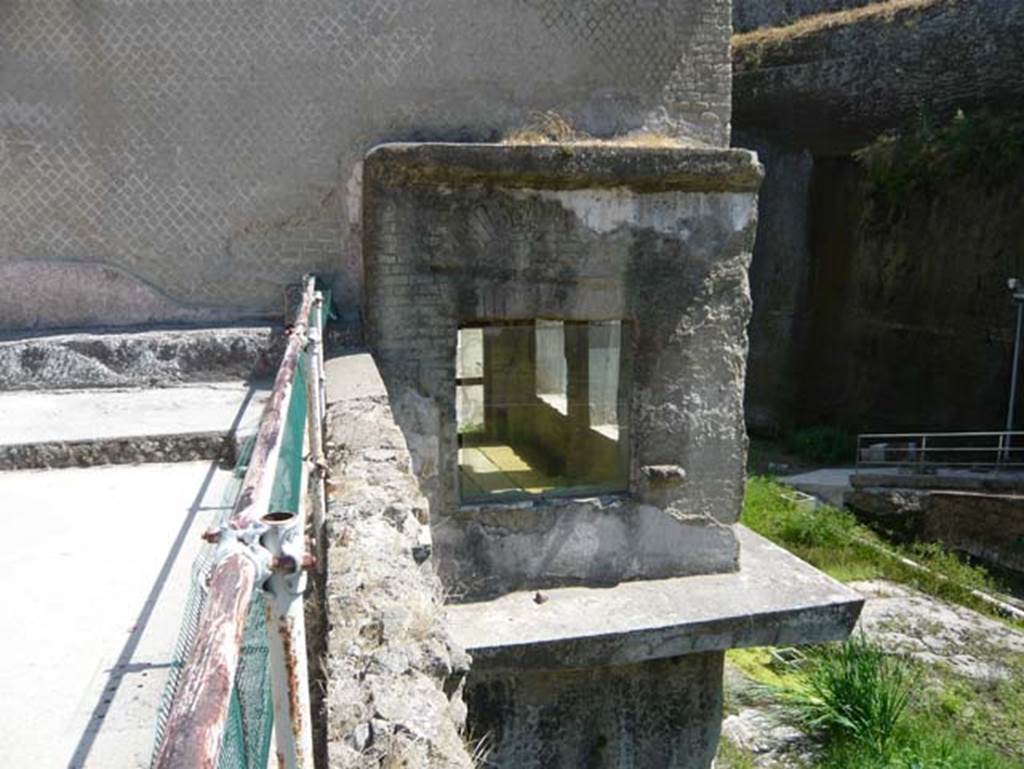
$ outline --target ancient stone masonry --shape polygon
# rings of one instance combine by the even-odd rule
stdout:
[[[489,760],[499,767],[708,767],[714,755],[721,721],[721,668],[724,649],[739,645],[819,641],[846,636],[862,603],[850,592],[736,525],[743,491],[745,448],[742,399],[750,302],[747,276],[761,169],[752,153],[728,149],[632,146],[628,142],[548,145],[383,144],[368,155],[363,169],[366,329],[431,513],[432,559],[446,591],[452,633],[474,658],[465,687],[469,728],[491,746]]]
[[[386,140],[493,141],[545,110],[556,110],[581,129],[602,137],[644,129],[689,136],[716,145],[728,144],[730,112],[729,1],[605,0],[297,0],[285,4],[237,0],[209,3],[13,0],[0,10],[0,329],[164,322],[204,323],[279,315],[279,290],[308,271],[335,278],[335,293],[347,321],[355,322],[361,292],[359,162],[369,147]]]
[[[935,119],[985,106],[1003,107],[1024,104],[1024,86],[1018,76],[1024,57],[1019,41],[1024,25],[1024,10],[1019,3],[991,0],[966,3],[943,0],[900,0],[868,4],[859,15],[822,16],[816,23],[751,32],[734,38],[734,122],[742,130],[762,132],[784,142],[810,148],[817,154],[845,154],[864,146],[884,131],[921,122],[922,113]]]
[[[738,32],[744,32],[763,27],[774,27],[789,24],[803,17],[864,6],[873,0],[733,0],[733,29]]]
[[[643,150],[632,148],[422,145],[381,147],[366,162],[367,319],[370,336],[400,412],[413,410],[435,441],[417,462],[431,485],[437,565],[452,591],[465,597],[526,587],[736,570],[737,548],[729,525],[735,522],[742,494],[744,430],[740,401],[749,303],[746,272],[755,220],[754,195],[761,173],[749,153],[738,151]],[[629,478],[634,498],[566,502],[542,510],[460,509],[456,482],[455,343],[458,327],[467,322],[528,320],[534,318],[563,318],[570,321],[620,320],[634,326]],[[598,540],[577,549],[560,545],[582,528],[593,531]],[[681,466],[686,472],[658,474],[654,468]]]
[[[283,350],[283,337],[278,329],[263,326],[192,329],[50,335],[29,335],[0,341],[0,390],[28,390],[62,388],[156,386],[223,379],[266,379],[272,377]]]
[[[324,654],[326,750],[332,769],[370,768],[385,765],[447,769],[470,769],[471,762],[461,735],[465,715],[460,685],[470,662],[466,654],[452,643],[441,620],[443,591],[429,564],[430,542],[426,501],[418,492],[405,442],[391,416],[385,392],[369,354],[347,354],[327,362],[331,382],[327,430],[332,492],[326,525],[326,634]]]
[[[989,113],[1017,126],[1024,95],[1023,5],[1004,1],[892,0],[870,3],[823,0],[772,3],[736,2],[735,18],[774,23],[780,14],[787,26],[748,30],[734,36],[734,144],[755,149],[766,168],[751,275],[754,308],[746,404],[751,431],[775,435],[797,426],[832,424],[854,431],[995,429],[1003,423],[1013,337],[1013,309],[1004,282],[1024,267],[1020,243],[1021,174],[1010,153],[996,169],[962,173],[932,185],[917,185],[932,169],[918,165],[896,193],[901,209],[893,213],[875,199],[876,183],[851,154],[893,132],[919,138],[956,123],[958,109],[971,120]],[[998,135],[978,124],[961,133],[953,152],[1004,155]],[[913,164],[896,152],[892,157],[894,174],[883,174],[881,187]]]

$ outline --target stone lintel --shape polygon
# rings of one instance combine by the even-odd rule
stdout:
[[[862,596],[744,527],[736,525],[741,551],[739,572],[621,583],[613,588],[559,588],[542,592],[515,592],[491,601],[448,606],[447,612],[454,637],[473,656],[474,668],[482,671],[600,667],[741,647],[821,643],[848,638],[863,606]]]
[[[596,143],[518,144],[395,143],[379,145],[366,156],[365,175],[381,182],[405,185],[467,185],[478,184],[515,189],[554,190],[625,188],[638,192],[756,192],[760,186],[764,173],[755,153],[743,149],[680,146],[675,147]]]

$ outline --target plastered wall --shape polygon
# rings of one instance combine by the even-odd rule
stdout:
[[[584,131],[605,136],[643,129],[686,135],[717,145],[728,144],[730,111],[729,0],[217,0],[11,0],[0,4],[0,330],[159,322],[201,323],[280,314],[282,286],[309,270],[334,277],[337,296],[349,320],[356,321],[360,282],[360,158],[376,143],[398,140],[492,141],[529,122],[538,111],[555,110]]]

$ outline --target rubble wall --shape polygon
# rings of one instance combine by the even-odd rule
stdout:
[[[391,414],[387,397],[370,355],[343,355],[328,362],[327,450],[330,469],[325,539],[326,567],[323,596],[327,646],[322,651],[327,756],[332,769],[368,769],[383,766],[432,767],[438,769],[470,769],[472,764],[461,733],[465,717],[461,686],[470,658],[451,641],[443,623],[442,588],[431,567],[428,507],[413,477],[407,445]]]

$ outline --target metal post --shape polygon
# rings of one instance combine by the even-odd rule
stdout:
[[[317,543],[317,556],[323,556],[322,542],[325,513],[325,495],[326,461],[323,451],[324,397],[323,348],[322,343],[323,295],[317,292],[314,302],[308,344],[306,351],[307,371],[306,383],[307,389],[307,428],[312,479],[310,493],[314,536]],[[318,557],[318,568],[322,568],[324,558]]]
[[[1009,399],[1005,431],[1012,434],[1014,427],[1015,406],[1018,382],[1020,349],[1022,333],[1024,326],[1024,293],[1019,292],[1022,287],[1020,279],[1012,278],[1007,283],[1013,294],[1013,298],[1017,308],[1016,327]],[[1004,450],[1004,455],[1008,457],[1010,440]]]
[[[311,769],[313,765],[312,732],[303,601],[306,580],[305,567],[308,563],[305,551],[304,516],[289,512],[268,513],[263,520],[268,528],[261,541],[274,557],[275,569],[265,588],[268,642],[274,715],[277,764],[280,769]]]

